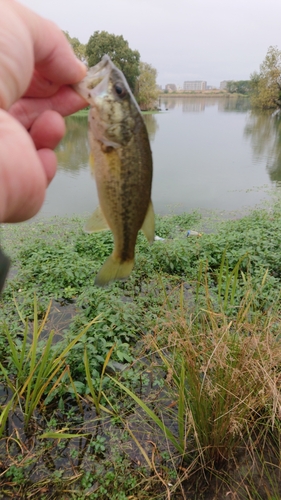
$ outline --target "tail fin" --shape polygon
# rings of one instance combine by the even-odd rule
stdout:
[[[106,260],[97,275],[95,279],[95,285],[99,286],[103,286],[107,285],[110,281],[119,279],[123,279],[127,278],[130,274],[133,268],[134,264],[134,259],[120,263],[122,262],[116,260],[111,254]]]

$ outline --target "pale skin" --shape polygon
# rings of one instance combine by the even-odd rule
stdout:
[[[53,150],[66,132],[63,117],[73,113],[85,107],[87,103],[70,86],[80,81],[86,74],[86,67],[77,60],[62,32],[55,24],[37,15],[14,0],[0,0],[0,171],[0,222],[18,222],[29,219],[38,212],[44,200],[46,189],[56,173],[57,161]]]

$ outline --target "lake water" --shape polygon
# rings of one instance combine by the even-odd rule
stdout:
[[[203,211],[216,209],[220,211],[243,211],[245,207],[253,207],[268,196],[266,189],[278,186],[281,179],[281,120],[279,116],[274,117],[268,112],[252,112],[247,98],[188,97],[180,98],[161,98],[161,113],[144,116],[149,133],[153,155],[154,170],[152,198],[156,213],[162,214],[183,212],[198,209]],[[95,182],[91,176],[88,162],[89,152],[87,133],[87,118],[71,116],[66,119],[67,132],[57,149],[58,163],[58,172],[48,191],[45,202],[40,213],[43,217],[91,213],[98,204]]]

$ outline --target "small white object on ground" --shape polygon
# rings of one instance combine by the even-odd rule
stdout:
[[[196,231],[190,230],[188,230],[187,233],[186,237],[187,235],[187,237],[192,236],[202,236],[202,234]]]

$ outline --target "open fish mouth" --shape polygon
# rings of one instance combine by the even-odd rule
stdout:
[[[111,60],[108,55],[104,55],[101,61],[94,66],[89,69],[87,75],[82,81],[72,87],[87,100],[95,97],[96,96],[104,94],[108,86],[108,82],[111,70],[114,66]],[[83,91],[83,82],[85,86]]]

